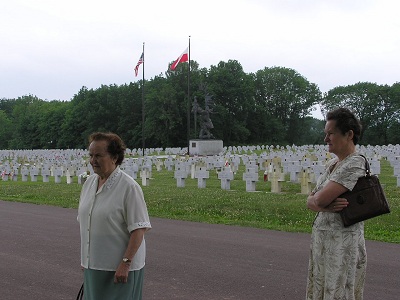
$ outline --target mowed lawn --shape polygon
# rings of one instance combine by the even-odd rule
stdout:
[[[245,168],[242,164],[230,185],[230,190],[222,190],[220,181],[216,171],[209,171],[210,177],[206,182],[206,188],[198,188],[197,179],[186,178],[185,187],[178,187],[173,172],[165,169],[158,171],[153,168],[149,186],[142,186],[151,218],[157,217],[202,222],[223,224],[295,232],[311,232],[311,227],[316,214],[306,208],[306,195],[300,193],[301,189],[300,184],[290,182],[288,176],[286,182],[282,182],[282,193],[271,193],[271,183],[263,181],[263,172],[259,171],[259,180],[256,184],[256,192],[246,192],[246,182],[241,179]],[[69,208],[77,208],[81,186],[77,182],[77,177],[74,177],[72,184],[67,184],[65,177],[61,183],[55,183],[54,178],[50,176],[50,182],[44,184],[40,175],[37,182],[22,182],[20,177],[17,181],[0,181],[0,200],[15,201],[46,205],[51,205]],[[400,187],[396,186],[397,178],[393,176],[393,170],[388,161],[382,159],[380,179],[391,207],[391,213],[365,222],[365,235],[367,239],[395,243],[400,243],[400,229],[399,225],[400,215]],[[141,184],[141,179],[137,178],[138,183]]]

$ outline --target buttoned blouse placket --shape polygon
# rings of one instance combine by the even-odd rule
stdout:
[[[98,179],[97,179],[95,180],[94,180],[90,188],[91,193],[89,194],[91,195],[90,202],[90,207],[88,217],[88,225],[87,232],[88,230],[87,237],[87,256],[88,266],[90,266],[90,259],[89,255],[90,251],[90,235],[92,215],[93,210],[97,194],[102,191],[102,186],[97,192]]]

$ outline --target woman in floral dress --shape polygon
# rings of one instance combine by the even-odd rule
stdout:
[[[362,300],[365,278],[367,261],[364,234],[364,223],[360,222],[349,227],[344,227],[339,212],[349,204],[345,198],[337,198],[345,192],[353,189],[359,177],[365,176],[365,159],[356,152],[356,147],[361,131],[361,124],[350,110],[344,108],[340,108],[328,113],[325,128],[325,140],[330,152],[337,156],[328,162],[325,171],[318,180],[316,186],[307,199],[307,207],[317,213],[312,230],[306,300]]]

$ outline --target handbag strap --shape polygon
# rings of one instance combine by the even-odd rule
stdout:
[[[367,159],[364,155],[360,154],[358,155],[362,156],[365,160],[365,165],[366,173],[366,177],[370,177],[371,175],[370,167],[369,163]]]
[[[79,300],[83,300],[84,292],[84,285],[82,282],[82,284],[79,291],[76,299]]]

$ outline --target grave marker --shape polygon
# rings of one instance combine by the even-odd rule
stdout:
[[[174,173],[174,177],[177,181],[177,187],[185,187],[185,179],[187,178],[188,174],[186,170],[186,166],[181,164],[177,164],[179,165],[176,165],[176,168]]]
[[[197,166],[196,169],[195,174],[195,178],[197,178],[198,182],[198,188],[205,188],[206,186],[206,179],[210,178],[209,177],[209,171],[207,171],[206,167],[202,166]]]
[[[223,167],[223,168],[218,174],[218,179],[222,180],[221,181],[221,189],[226,190],[230,190],[230,181],[233,180],[234,177],[233,172],[229,166],[225,166],[227,167]]]
[[[243,180],[246,181],[246,191],[248,192],[255,191],[256,189],[256,183],[258,180],[258,173],[252,168],[246,168],[246,172],[244,173],[243,174]]]

